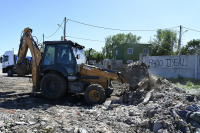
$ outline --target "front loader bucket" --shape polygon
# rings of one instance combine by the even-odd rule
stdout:
[[[126,68],[122,70],[121,69],[121,73],[127,82],[128,84],[129,82],[130,87],[134,88],[135,87],[137,86],[139,82],[141,82],[147,75],[148,77],[148,73],[149,65],[148,65],[144,62],[141,63],[137,61],[138,62],[135,62],[128,64]]]

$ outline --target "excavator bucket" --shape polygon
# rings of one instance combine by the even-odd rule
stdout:
[[[137,61],[138,62],[135,62],[128,64],[126,68],[121,70],[121,74],[122,74],[124,78],[130,86],[132,88],[137,87],[138,83],[142,81],[145,77],[148,77],[149,73],[148,74],[149,65],[148,65],[144,62],[141,63]]]

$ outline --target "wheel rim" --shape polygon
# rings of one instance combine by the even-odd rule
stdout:
[[[45,82],[45,90],[49,93],[56,93],[58,88],[58,84],[56,80],[52,79],[49,79],[49,80]]]
[[[99,101],[100,97],[100,96],[99,92],[95,90],[91,90],[89,93],[89,99],[94,102],[95,102]]]

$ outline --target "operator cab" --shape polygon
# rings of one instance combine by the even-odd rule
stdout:
[[[46,41],[44,42],[45,46],[43,57],[40,63],[40,73],[44,73],[50,71],[50,70],[54,70],[58,71],[63,74],[63,75],[69,79],[69,77],[73,77],[77,75],[78,70],[76,70],[80,67],[78,67],[81,63],[85,63],[84,61],[84,57],[83,57],[80,59],[81,56],[84,56],[83,52],[84,46],[82,46],[75,42],[71,41]]]

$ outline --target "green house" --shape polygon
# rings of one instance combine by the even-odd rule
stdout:
[[[115,55],[114,56],[115,60],[123,60],[123,63],[128,63],[132,62],[140,60],[139,59],[139,54],[142,53],[144,54],[142,55],[147,55],[147,54],[151,55],[151,44],[135,43],[125,43],[115,48],[115,53],[114,53]]]

